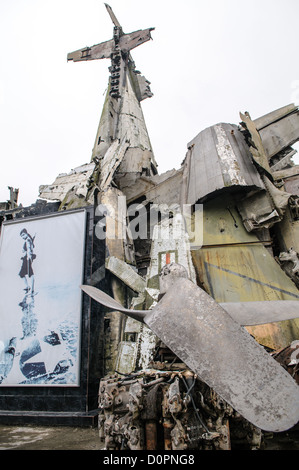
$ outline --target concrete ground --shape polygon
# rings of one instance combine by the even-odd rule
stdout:
[[[0,425],[0,451],[5,450],[102,450],[104,445],[100,440],[97,428],[60,427],[32,426],[16,426]]]
[[[26,425],[22,426],[12,425],[0,425],[0,451],[5,450],[96,450],[104,450],[104,443],[99,440],[98,428],[84,427],[66,427],[58,426],[54,427],[40,426],[32,426]],[[264,450],[299,450],[299,431],[288,433],[289,432],[273,435],[269,434],[266,436]]]

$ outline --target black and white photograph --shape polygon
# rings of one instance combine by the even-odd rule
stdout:
[[[1,77],[0,81],[0,450],[102,450],[95,458],[102,465],[197,465],[205,452],[249,450],[256,459],[260,450],[299,450],[299,121],[298,0],[252,0],[246,3],[235,0],[110,0],[0,0]]]
[[[35,385],[58,385],[79,386],[79,355],[81,308],[81,293],[80,284],[82,279],[84,240],[85,211],[39,218],[29,220],[4,224],[1,232],[0,263],[0,386]]]

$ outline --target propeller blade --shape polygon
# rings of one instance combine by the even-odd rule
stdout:
[[[104,292],[92,286],[82,285],[81,289],[92,298],[101,304],[113,310],[119,311],[126,314],[139,321],[142,322],[145,316],[149,311],[125,309],[125,308],[113,298]]]
[[[243,302],[219,303],[229,314],[231,317],[241,325],[246,326],[251,326],[264,324],[294,319],[299,317],[299,301],[287,300],[279,300],[275,301],[255,301]]]
[[[218,303],[236,322],[243,326],[251,326],[275,322],[294,319],[299,317],[299,302],[283,300],[284,301],[258,301],[246,302]],[[96,301],[107,307],[124,313],[142,322],[144,317],[150,310],[133,310],[125,308],[113,298],[108,295],[104,292],[92,286],[82,285],[81,289]]]
[[[139,311],[126,309],[108,295],[91,286],[80,286],[84,291],[94,299],[110,308],[123,312],[144,323],[203,381],[213,389],[242,416],[261,429],[273,432],[280,432],[292,428],[299,420],[299,387],[290,375],[251,336],[241,325],[232,318],[222,306],[190,280],[181,278],[170,287],[163,297],[153,309],[148,311]]]

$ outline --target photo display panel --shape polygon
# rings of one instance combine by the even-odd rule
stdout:
[[[80,372],[81,301],[82,293],[80,287],[83,278],[86,224],[86,210],[81,210],[65,213],[58,213],[48,216],[24,219],[4,223],[1,228],[0,251],[0,386],[80,386]]]

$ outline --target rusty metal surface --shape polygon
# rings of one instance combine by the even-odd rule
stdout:
[[[232,320],[222,308],[202,290],[186,279],[182,279],[170,288],[153,311],[147,314],[144,321],[161,340],[195,373],[237,411],[250,422],[261,429],[268,431],[279,432],[293,427],[299,421],[299,388],[295,382],[290,376],[239,324]]]
[[[192,251],[194,265],[205,285],[209,294],[219,303],[261,301],[298,301],[299,297],[298,290],[295,285],[285,274],[271,255],[260,245],[244,245],[237,246],[225,246]],[[298,337],[299,327],[298,318],[288,321],[271,323],[248,327],[248,331],[253,335],[258,342],[274,350],[285,347]]]
[[[254,232],[247,232],[242,222],[240,215],[235,207],[235,199],[231,196],[221,197],[204,203],[203,218],[203,245],[200,249],[195,247],[191,252],[193,262],[198,278],[206,290],[218,303],[260,301],[299,301],[299,294],[297,287],[281,268],[271,253],[272,240],[265,234],[264,241],[259,239]],[[274,350],[282,349],[299,337],[299,320],[294,320],[254,326],[250,326],[248,330],[258,342]]]

